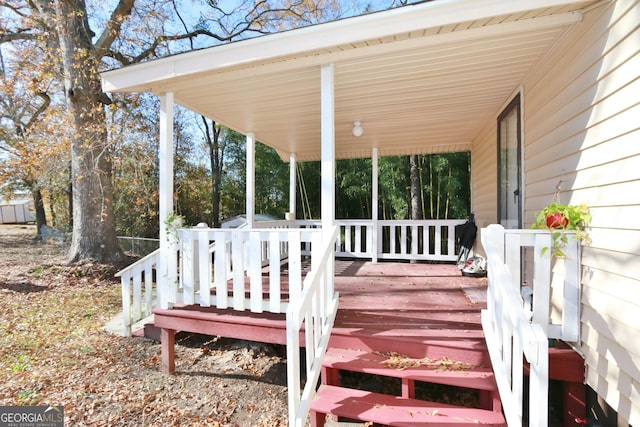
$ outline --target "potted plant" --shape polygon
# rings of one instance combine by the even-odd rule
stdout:
[[[185,227],[185,219],[183,216],[170,213],[164,222],[165,223],[165,227],[167,239],[169,243],[175,244],[179,242],[178,229]]]
[[[552,250],[551,256],[562,258],[566,257],[563,250],[568,241],[566,231],[575,231],[575,237],[584,241],[588,236],[586,230],[591,220],[591,217],[588,206],[584,203],[577,205],[562,204],[558,201],[559,197],[560,184],[559,182],[553,201],[539,212],[536,217],[536,222],[530,227],[536,229],[545,229],[550,230],[552,237],[552,246],[549,248],[544,248],[543,253],[550,249]]]

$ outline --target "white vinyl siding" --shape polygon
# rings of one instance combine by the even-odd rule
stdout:
[[[473,142],[473,147],[471,157],[471,168],[472,210],[475,215],[476,222],[479,228],[484,227],[490,224],[497,222],[497,156],[497,133],[496,122],[490,122]]]
[[[640,425],[640,322],[637,317],[640,312],[640,123],[640,3],[636,0],[623,0],[605,3],[585,14],[584,21],[570,30],[547,57],[537,65],[524,82],[525,170],[526,181],[525,224],[533,222],[535,212],[551,201],[557,182],[563,179],[561,201],[567,203],[588,202],[594,219],[590,233],[591,243],[583,248],[582,331],[579,347],[586,357],[587,383],[630,424]]]
[[[569,29],[549,52],[532,68],[523,82],[523,120],[524,228],[534,221],[535,213],[551,201],[558,181],[563,179],[561,199],[565,203],[588,203],[593,217],[589,245],[583,246],[581,340],[577,345],[585,357],[587,383],[630,424],[640,426],[640,228],[640,0],[617,0],[600,4],[585,13],[583,21]],[[496,122],[488,123],[483,132],[474,139],[472,157],[473,204],[477,221],[482,225],[495,222],[496,212],[496,168]]]

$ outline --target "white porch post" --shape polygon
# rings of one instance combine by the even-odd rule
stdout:
[[[296,218],[296,166],[296,153],[290,153],[290,175],[289,198],[289,207],[290,219],[289,217],[286,219],[295,220]]]
[[[252,229],[254,225],[255,213],[255,133],[249,132],[246,136],[246,219],[248,228]]]
[[[167,232],[166,221],[174,211],[173,201],[174,179],[173,136],[173,116],[174,100],[173,93],[170,92],[160,96],[159,135],[159,221],[160,225],[159,236],[160,255],[157,278],[159,291],[158,296],[160,308],[168,308],[169,304],[168,291],[177,276],[177,266],[175,254],[175,245],[170,240]]]
[[[378,221],[378,212],[379,208],[378,205],[379,201],[378,174],[378,148],[374,147],[372,150],[372,223],[372,243],[371,247],[372,253],[372,263],[378,263],[378,246],[379,240],[378,236],[379,232]]]
[[[321,67],[321,166],[321,223],[323,231],[323,240],[328,238],[331,234],[331,229],[335,222],[335,114],[334,103],[335,99],[334,86],[334,64],[326,64]],[[334,294],[334,274],[335,266],[334,262],[328,262],[326,270],[326,295],[331,296]]]
[[[321,220],[323,229],[329,230],[335,221],[335,135],[334,86],[334,64],[326,64],[321,67]]]

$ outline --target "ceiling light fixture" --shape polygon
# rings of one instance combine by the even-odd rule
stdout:
[[[359,137],[363,135],[363,129],[360,121],[355,121],[353,124],[352,134],[356,137]]]

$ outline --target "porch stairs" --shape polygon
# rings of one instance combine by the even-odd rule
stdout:
[[[311,405],[310,417],[312,427],[324,426],[327,418],[353,421],[370,422],[374,425],[403,426],[468,426],[480,424],[499,426],[506,425],[494,377],[483,340],[475,331],[455,331],[437,330],[432,337],[403,336],[403,330],[392,330],[393,336],[375,336],[369,332],[362,334],[337,327],[333,331],[322,369],[321,384]],[[279,315],[270,314],[267,318],[244,313],[231,315],[213,308],[189,306],[170,310],[155,310],[155,326],[145,330],[147,337],[158,339],[162,328],[187,331],[281,344],[286,344],[284,319]],[[477,396],[476,407],[467,407],[423,399],[422,391],[431,385],[446,386],[446,393],[454,403],[458,400],[455,396],[459,390],[466,396]],[[172,372],[175,367],[172,336],[168,341],[163,340],[163,368]],[[357,378],[358,385],[387,384],[382,390],[358,390],[344,379]]]
[[[342,332],[334,329],[322,369],[321,384],[311,405],[311,427],[324,426],[327,418],[392,426],[467,426],[479,424],[506,426],[494,377],[483,342],[472,334],[466,339],[434,338],[425,340],[407,336],[381,338]],[[431,385],[447,386],[447,396],[455,395],[457,391],[477,396],[477,406],[468,407],[452,404],[459,399],[453,398],[451,403],[446,403],[424,400],[421,390]],[[345,378],[352,377],[357,373],[360,384],[381,384],[390,383],[398,394],[390,394],[388,389],[374,391],[352,388],[345,384]]]
[[[336,262],[336,287],[340,294],[340,303],[322,369],[321,383],[311,404],[310,417],[312,426],[324,426],[327,418],[391,426],[468,426],[478,424],[501,426],[506,425],[479,318],[479,311],[482,305],[464,296],[461,288],[482,290],[487,286],[475,279],[461,278],[455,266],[387,263],[383,266],[368,263]],[[169,372],[175,370],[174,351],[174,332],[179,331],[191,332],[286,345],[285,313],[255,313],[188,305],[166,310],[155,309],[154,325],[145,327],[145,335],[162,341],[162,369]],[[472,398],[464,401],[465,406],[455,397],[457,390]],[[366,387],[366,383],[391,384],[382,388]],[[428,398],[426,390],[435,388],[443,394],[431,393]],[[348,378],[359,378],[356,386]],[[283,278],[287,271],[284,265]],[[446,392],[450,399],[443,398]]]

